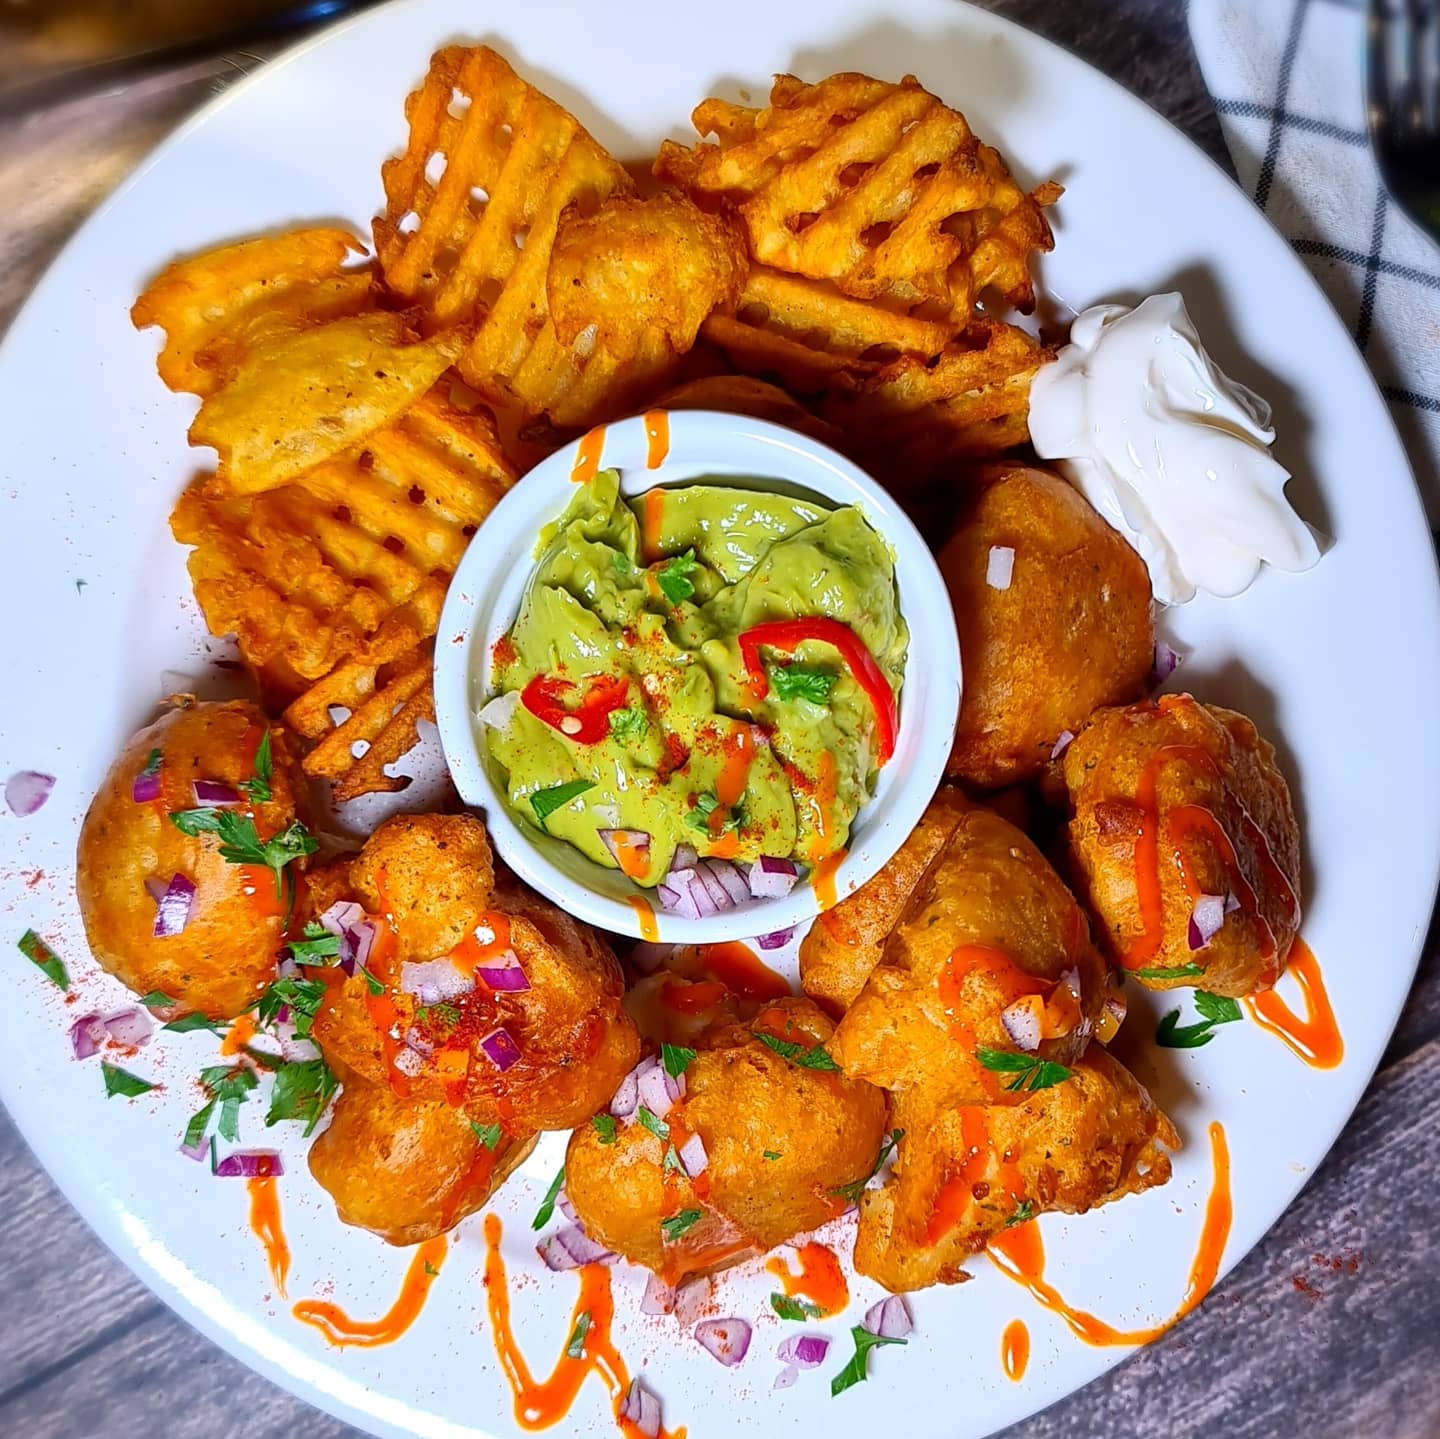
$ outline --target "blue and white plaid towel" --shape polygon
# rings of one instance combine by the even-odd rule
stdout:
[[[1191,37],[1241,183],[1309,266],[1355,337],[1394,413],[1419,481],[1432,526],[1440,526],[1440,249],[1387,198],[1367,139],[1364,98],[1365,7],[1361,0],[1190,0]]]

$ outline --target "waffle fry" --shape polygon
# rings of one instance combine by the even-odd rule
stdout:
[[[335,802],[344,803],[369,793],[395,793],[409,786],[409,777],[389,775],[384,771],[417,743],[419,722],[434,720],[431,652],[428,643],[407,651],[385,664],[346,663],[339,666],[286,709],[285,721],[297,732],[316,742],[302,763],[312,777],[331,781]],[[331,712],[338,708],[350,713],[336,723]]]
[[[721,374],[691,380],[662,395],[656,403],[665,410],[710,410],[754,417],[781,424],[837,447],[843,442],[836,428],[815,415],[798,400],[779,387],[749,376]]]
[[[256,496],[237,496],[206,480],[184,493],[171,520],[177,540],[195,546],[188,563],[196,595],[213,634],[235,633],[242,656],[274,687],[293,694],[348,659],[381,664],[433,634],[450,574],[474,531],[514,478],[486,414],[463,414],[436,390],[397,421],[370,436],[363,446],[313,469],[301,481]]]
[[[330,228],[301,229],[222,246],[169,265],[135,302],[130,315],[137,329],[157,325],[166,331],[166,341],[156,365],[168,388],[207,397],[221,387],[257,346],[335,319],[356,315],[371,306],[372,280],[370,270],[345,270],[352,256],[366,254],[362,242],[347,231]]]
[[[451,47],[436,52],[424,81],[405,103],[410,136],[405,152],[382,166],[387,209],[374,223],[376,249],[386,285],[396,296],[424,307],[432,329],[476,322],[476,334],[458,365],[467,382],[496,402],[507,399],[509,383],[525,365],[549,318],[547,280],[557,229],[568,206],[592,213],[608,195],[633,193],[632,179],[564,109],[519,78],[504,59],[488,47]]]
[[[895,86],[860,74],[836,74],[812,86],[784,74],[776,78],[768,107],[759,110],[710,98],[691,116],[697,131],[717,138],[688,150],[667,141],[655,164],[656,175],[711,203],[733,202],[747,226],[754,260],[779,270],[832,282],[845,294],[948,323],[955,332],[966,324],[979,292],[991,288],[1024,312],[1034,307],[1028,255],[1054,243],[1041,207],[1058,197],[1059,187],[1045,184],[1028,197],[1015,183],[997,152],[977,141],[962,115],[945,106],[909,75]]]

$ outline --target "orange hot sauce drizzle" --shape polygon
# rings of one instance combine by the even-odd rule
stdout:
[[[815,813],[816,838],[811,854],[813,869],[811,884],[821,911],[833,908],[838,901],[835,875],[847,852],[843,847],[831,849],[833,808],[836,798],[836,767],[834,757],[827,749],[821,753],[814,789],[808,799]]]
[[[1030,1350],[1030,1339],[1028,1329],[1022,1320],[1015,1319],[1003,1331],[1001,1352],[1004,1374],[1013,1382],[1021,1382],[1027,1369]]]
[[[821,1312],[821,1318],[837,1314],[848,1306],[850,1296],[844,1274],[836,1255],[828,1247],[812,1241],[796,1249],[796,1259],[800,1267],[797,1273],[790,1271],[780,1257],[767,1260],[766,1269],[779,1279],[787,1296],[799,1296],[811,1301]]]
[[[1274,989],[1269,990],[1243,1000],[1252,1020],[1264,1030],[1279,1037],[1292,1051],[1313,1068],[1332,1069],[1341,1063],[1344,1053],[1344,1043],[1315,957],[1307,945],[1297,937],[1290,948],[1287,967],[1299,986],[1305,1010],[1304,1018],[1295,1013]]]
[[[657,941],[659,937],[658,923],[652,905],[643,895],[631,895],[628,901],[638,920],[642,939],[651,942]]]
[[[288,898],[285,892],[285,881],[281,881],[281,892],[277,895],[275,873],[265,865],[240,865],[239,868],[242,880],[243,892],[256,912],[263,917],[283,917],[289,910]]]
[[[927,1225],[927,1242],[932,1246],[937,1245],[964,1217],[975,1201],[975,1186],[989,1179],[992,1159],[996,1162],[992,1190],[996,1184],[1018,1203],[1025,1197],[1023,1178],[1009,1151],[997,1156],[994,1151],[988,1116],[984,1105],[962,1106],[958,1111],[963,1149],[959,1170],[948,1175],[936,1195]]]
[[[605,436],[605,426],[597,426],[582,437],[577,446],[575,461],[569,478],[576,484],[589,483],[599,471]]]
[[[698,946],[698,955],[703,972],[708,977],[719,982],[741,999],[765,1002],[788,997],[792,992],[788,981],[762,961],[746,944],[737,941]]]
[[[652,410],[645,413],[643,419],[647,437],[647,447],[646,468],[651,469],[657,468],[664,462],[668,455],[670,444],[668,413],[663,410]]]
[[[588,1373],[597,1372],[609,1391],[618,1426],[627,1439],[640,1433],[636,1426],[620,1418],[618,1411],[631,1382],[627,1366],[613,1343],[611,1333],[614,1311],[609,1270],[601,1265],[586,1265],[577,1270],[580,1286],[567,1332],[567,1345],[581,1314],[588,1312],[591,1324],[584,1337],[582,1355],[576,1359],[563,1352],[548,1377],[536,1381],[516,1340],[511,1323],[507,1276],[500,1250],[502,1227],[498,1216],[487,1213],[484,1223],[486,1246],[484,1281],[487,1307],[499,1362],[513,1395],[515,1422],[523,1429],[533,1431],[552,1426],[567,1416]],[[662,1439],[686,1439],[683,1429],[662,1432]]]
[[[227,1057],[240,1054],[255,1036],[257,1027],[254,1018],[248,1014],[242,1013],[233,1021],[220,1046],[220,1054]]]
[[[318,1329],[330,1343],[339,1347],[375,1347],[393,1342],[404,1334],[420,1314],[433,1279],[437,1276],[448,1251],[448,1240],[442,1235],[424,1242],[416,1251],[404,1278],[399,1296],[386,1314],[376,1321],[359,1321],[351,1318],[335,1304],[316,1300],[304,1300],[293,1306],[292,1313],[297,1319]]]
[[[276,1180],[272,1177],[255,1177],[247,1181],[249,1200],[249,1221],[251,1229],[261,1241],[275,1288],[281,1298],[286,1297],[286,1282],[291,1260],[291,1252],[283,1233]]]
[[[1185,1294],[1174,1315],[1152,1328],[1119,1331],[1090,1313],[1072,1308],[1044,1278],[1044,1249],[1038,1226],[1032,1221],[1002,1232],[991,1240],[987,1253],[1001,1272],[1026,1287],[1037,1302],[1063,1319],[1078,1339],[1095,1346],[1142,1345],[1157,1339],[1197,1307],[1209,1292],[1217,1276],[1232,1221],[1228,1147],[1222,1125],[1213,1121],[1209,1126],[1214,1178]]]

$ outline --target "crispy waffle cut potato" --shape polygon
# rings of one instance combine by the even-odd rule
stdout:
[[[316,227],[263,236],[215,248],[170,264],[136,301],[130,315],[137,328],[160,326],[167,334],[158,362],[159,375],[170,389],[208,397],[220,388],[259,346],[373,308],[371,271],[345,267],[355,256],[367,253],[359,239],[346,230]]]
[[[1082,1052],[1109,998],[1106,963],[1092,944],[1084,912],[1046,859],[1024,834],[992,811],[974,806],[961,814],[945,845],[926,871],[862,990],[841,1019],[828,1049],[848,1074],[894,1091],[919,1090],[941,1105],[1017,1103],[1024,1099],[1026,1061],[1071,1064]],[[1007,1069],[986,1062],[991,1052],[1008,1054]]]
[[[606,1102],[639,1054],[639,1036],[622,1007],[623,977],[614,955],[596,933],[509,879],[497,882],[485,827],[471,816],[399,816],[383,823],[345,866],[344,880],[307,887],[307,905],[337,894],[359,906],[373,935],[366,968],[381,989],[377,994],[364,974],[319,970],[328,987],[311,1031],[326,1056],[366,1082],[419,1102],[450,1101],[483,1125],[498,1124],[512,1137],[581,1124]]]
[[[377,254],[387,288],[402,300],[422,305],[436,331],[458,324],[477,327],[459,367],[466,380],[492,399],[503,399],[543,334],[550,334],[548,277],[557,231],[568,206],[592,214],[609,195],[634,193],[631,179],[568,112],[519,77],[499,54],[487,47],[448,47],[435,53],[423,84],[407,98],[408,148],[382,167],[387,209],[373,223]]]
[[[945,106],[909,75],[895,85],[856,73],[839,73],[811,86],[788,74],[776,77],[767,108],[751,108],[711,98],[691,115],[697,132],[717,138],[688,150],[667,141],[654,166],[659,177],[711,202],[734,204],[748,229],[752,255],[760,264],[833,283],[843,292],[903,312],[918,311],[960,329],[967,323],[978,294],[989,288],[1023,311],[1034,307],[1029,256],[1054,244],[1042,207],[1059,197],[1059,188],[1049,183],[1028,196],[1017,186],[997,152],[977,140],[961,114]]]
[[[1245,716],[1180,694],[1123,708],[1098,711],[1065,753],[1061,764],[1073,814],[1067,831],[1073,867],[1108,952],[1144,985],[1157,989],[1191,986],[1234,998],[1270,988],[1282,971],[1300,923],[1300,837],[1288,788],[1271,745]],[[1198,904],[1210,895],[1210,935],[1201,930]]]
[[[939,1106],[920,1090],[895,1096],[893,1123],[902,1133],[892,1174],[885,1184],[862,1194],[854,1257],[857,1270],[897,1293],[970,1278],[962,1266],[1018,1216],[1055,1211],[1076,1214],[1168,1182],[1171,1175],[1170,1153],[1181,1146],[1175,1127],[1136,1079],[1100,1045],[1092,1044],[1064,1082],[1030,1094],[1013,1106]]]
[[[308,1160],[311,1173],[333,1199],[341,1222],[368,1230],[393,1245],[410,1246],[441,1234],[484,1205],[534,1147],[534,1137],[502,1135],[492,1149],[478,1135],[464,1112],[442,1100],[417,1102],[401,1099],[388,1088],[349,1077],[330,1113],[330,1124],[312,1145]]]
[[[743,1002],[716,983],[657,975],[640,989],[666,991],[654,1005],[643,992],[638,1003],[663,1023],[653,1034],[698,1050],[684,1072],[683,1092],[671,1102],[651,1057],[636,1074],[636,1105],[618,1121],[613,1144],[589,1123],[576,1128],[566,1153],[567,1194],[589,1236],[660,1274],[669,1283],[752,1257],[822,1224],[848,1207],[839,1191],[872,1173],[886,1127],[886,1096],[871,1085],[796,1063],[788,1054],[818,1052],[832,1034],[832,1024],[809,1000],[792,997],[761,1005]],[[641,1103],[669,1128],[664,1142],[635,1117]],[[706,1157],[703,1169],[687,1171],[695,1153],[686,1147],[697,1137]],[[758,1036],[766,1035],[788,1051],[783,1055]],[[667,1146],[682,1158],[666,1164]]]
[[[755,417],[787,426],[834,446],[842,442],[839,432],[778,386],[746,375],[716,374],[690,380],[660,396],[656,405],[665,410],[710,410]]]

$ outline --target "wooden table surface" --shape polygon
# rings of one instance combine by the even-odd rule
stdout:
[[[1283,1219],[1193,1316],[1084,1390],[1008,1433],[1030,1439],[1225,1434],[1226,1439],[1269,1439],[1288,1431],[1314,1439],[1433,1439],[1440,1430],[1440,1178],[1433,1124],[1440,1123],[1440,927],[1432,925],[1418,982],[1372,1086],[1335,1148]],[[230,1435],[339,1439],[358,1433],[275,1388],[189,1330],[99,1244],[44,1175],[0,1111],[0,1434],[44,1439],[101,1433],[109,1439],[216,1439]],[[185,115],[272,51],[262,47],[194,61],[114,93],[0,123],[0,331],[67,236],[118,181]],[[989,6],[1070,47],[1136,92],[1228,166],[1220,133],[1191,54],[1181,0],[1002,0]]]

